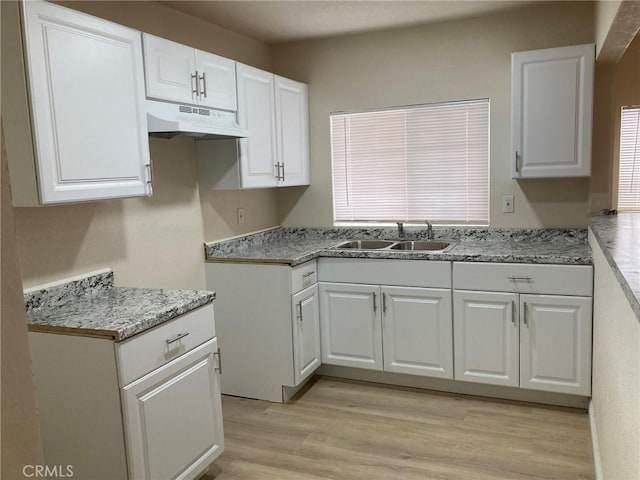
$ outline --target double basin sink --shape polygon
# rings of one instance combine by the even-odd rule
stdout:
[[[331,249],[344,250],[381,250],[404,251],[427,251],[444,253],[452,249],[458,242],[454,241],[418,240],[414,241],[404,240],[397,240],[393,241],[387,240],[352,240],[337,245]]]

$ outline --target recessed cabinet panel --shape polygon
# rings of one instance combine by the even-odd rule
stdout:
[[[594,67],[594,45],[591,44],[514,53],[512,55],[512,152],[515,178],[568,177],[590,176],[591,162],[591,135]]]
[[[147,96],[153,98],[177,102],[194,103],[197,98],[197,87],[195,75],[196,68],[195,49],[187,46],[145,33],[143,36],[144,42],[145,64]]]
[[[180,479],[193,478],[210,464],[223,449],[222,415],[219,407],[220,397],[219,379],[215,371],[217,365],[213,354],[217,349],[217,343],[214,339],[124,388],[123,392],[129,454],[130,478],[143,479],[172,478]]]
[[[519,359],[518,294],[504,293],[459,291],[455,290],[454,298],[455,378],[459,380],[509,386],[519,386]]]
[[[379,287],[370,285],[332,284],[320,283],[321,315],[322,362],[328,364],[357,367],[378,370],[382,370],[382,353],[381,318],[379,306]]]
[[[294,324],[293,327],[294,344],[295,384],[298,385],[318,368],[321,363],[319,314],[318,288],[316,284],[292,296],[292,304]]]
[[[277,157],[282,166],[280,186],[309,185],[308,107],[308,97],[307,88],[305,84],[281,77],[275,75],[275,89],[277,140]]]
[[[237,67],[238,93],[238,119],[240,127],[249,130],[249,138],[238,140],[240,153],[242,188],[276,187],[276,146],[274,88],[274,75],[239,63]]]
[[[521,314],[523,321],[521,327],[521,343],[520,384],[522,388],[574,394],[589,395],[591,383],[591,334],[592,298],[536,295],[520,295]]]
[[[196,50],[196,58],[197,70],[199,75],[198,82],[198,86],[200,94],[200,104],[208,107],[233,111],[237,111],[236,74],[236,62],[232,60],[207,52]]]
[[[398,287],[382,287],[383,303],[383,328],[384,370],[386,371],[444,378],[453,378],[453,345],[451,315],[451,290]]]
[[[25,42],[38,177],[40,203],[45,204],[142,195],[150,194],[147,172],[149,162],[149,149],[147,137],[142,52],[140,32],[52,4],[41,2],[26,2],[24,6],[25,22]]]

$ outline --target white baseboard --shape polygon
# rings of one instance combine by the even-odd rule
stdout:
[[[590,427],[591,433],[593,454],[595,471],[596,476],[596,480],[604,480],[601,461],[597,430],[594,407],[593,406],[593,400],[591,400],[589,404],[588,413],[589,411]]]

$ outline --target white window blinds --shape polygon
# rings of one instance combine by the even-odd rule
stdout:
[[[489,99],[417,106],[358,113],[340,113],[331,115],[334,215],[335,222],[357,222],[422,221],[426,219],[440,224],[469,224],[488,225],[489,215]]]
[[[622,108],[621,123],[620,148],[618,183],[618,200],[617,209],[622,211],[627,210],[640,210],[640,107],[626,107]]]

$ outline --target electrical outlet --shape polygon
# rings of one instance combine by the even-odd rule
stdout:
[[[502,207],[503,213],[513,213],[514,211],[514,196],[512,195],[503,195],[502,202]]]
[[[245,220],[244,213],[244,209],[242,208],[238,208],[237,211],[237,221],[239,225],[243,224]]]

